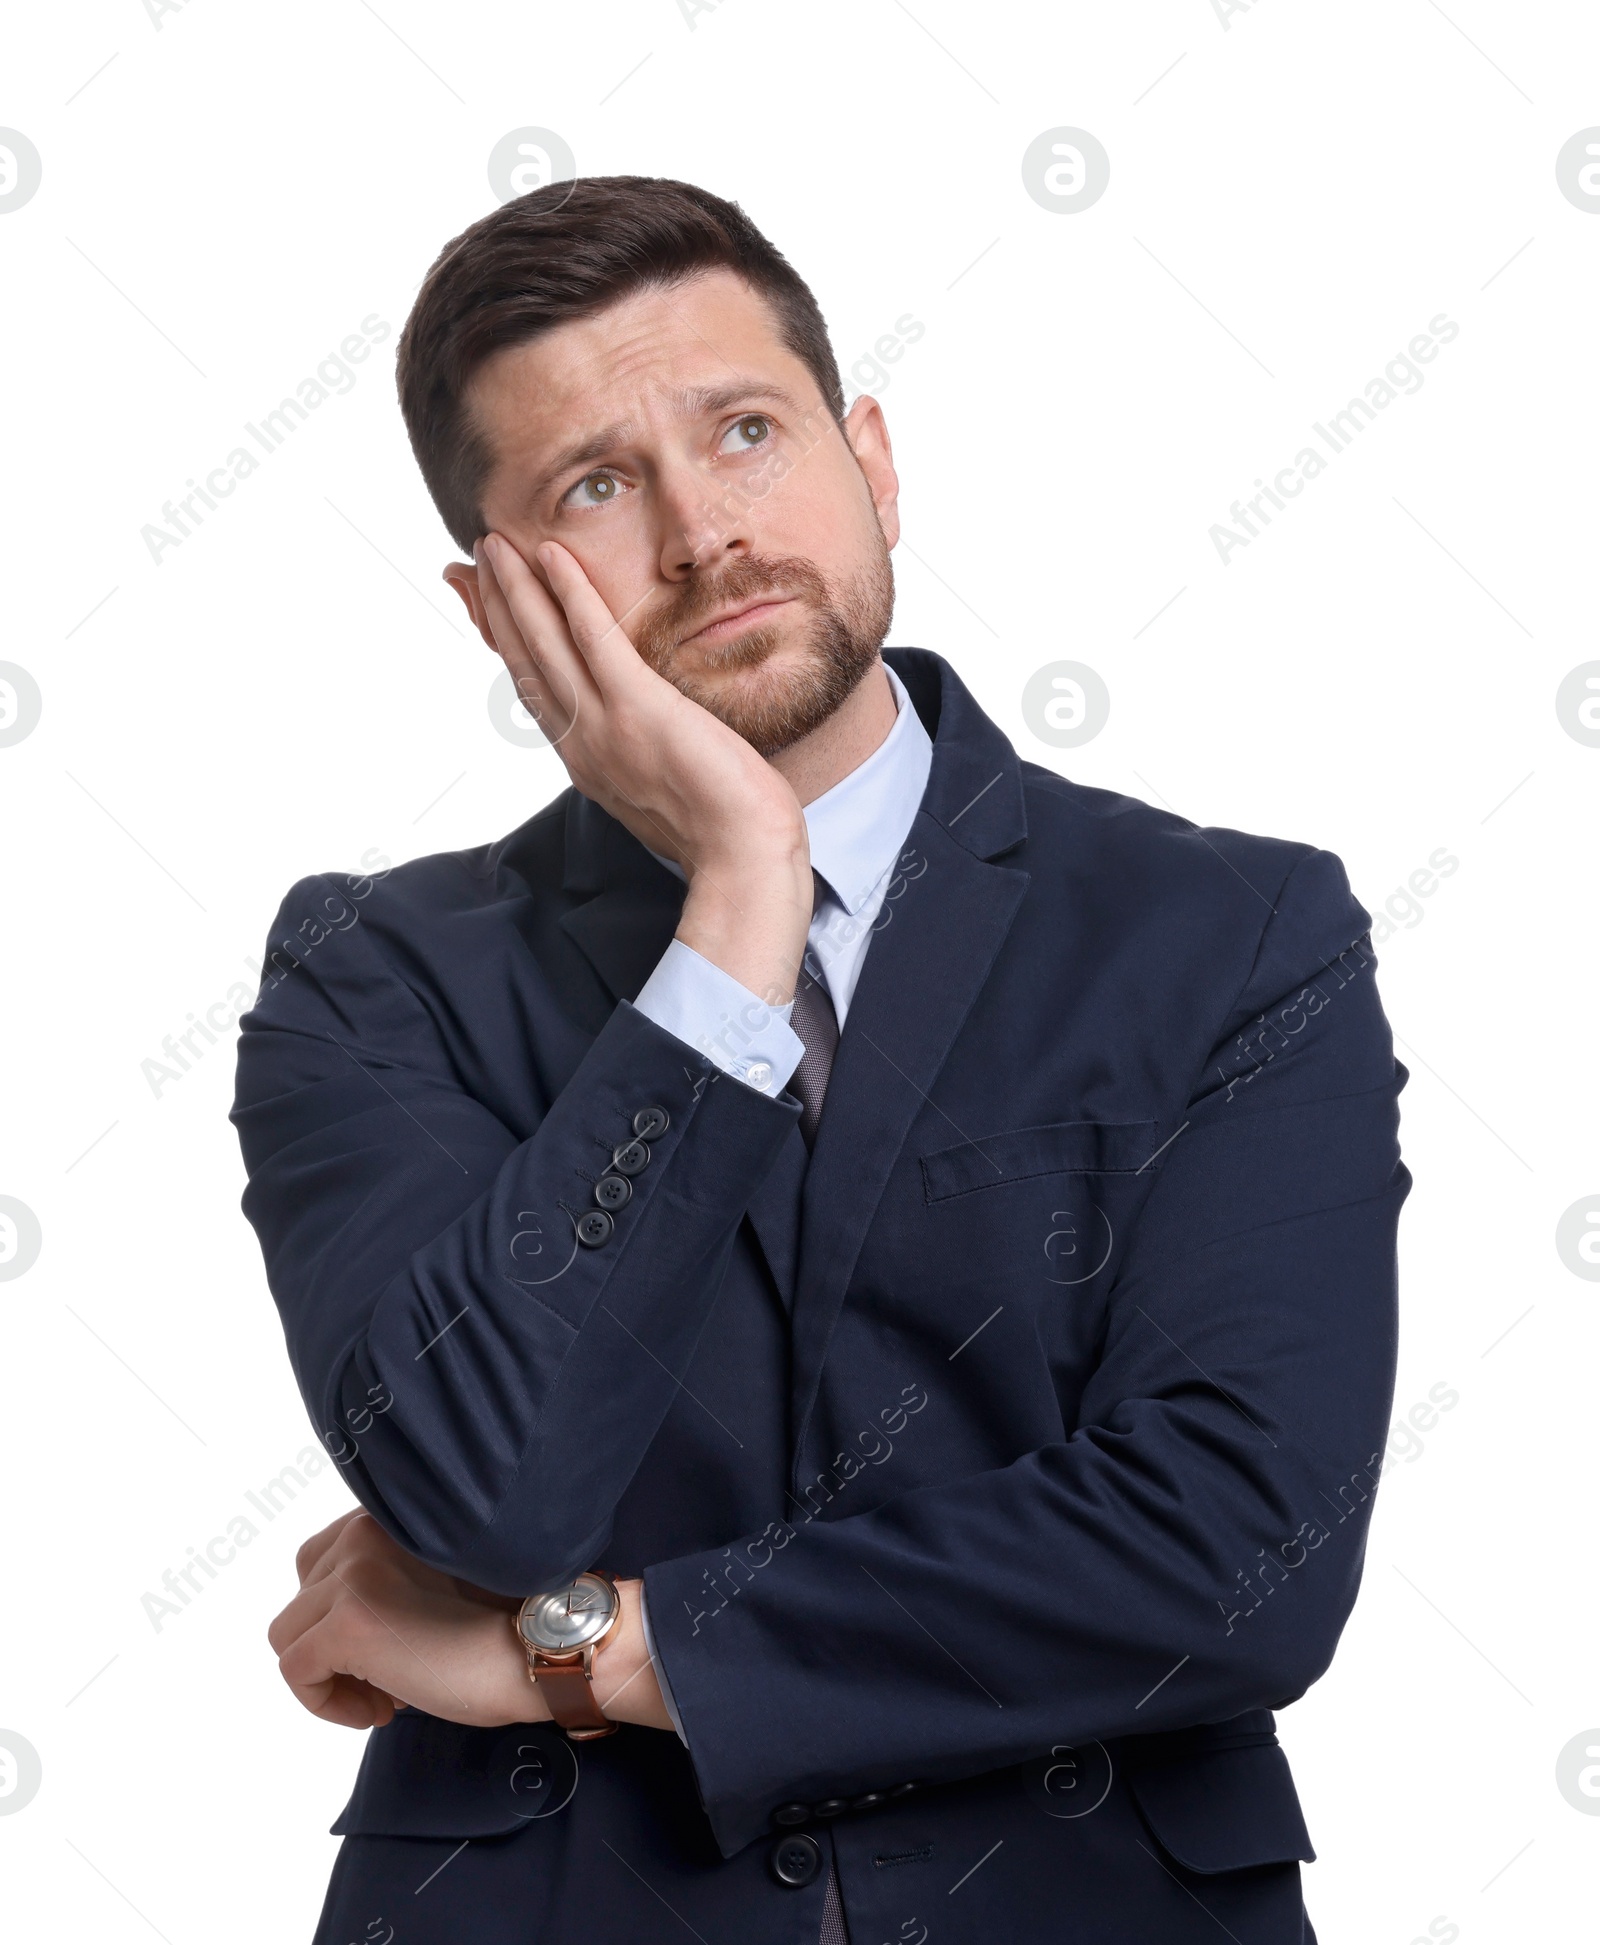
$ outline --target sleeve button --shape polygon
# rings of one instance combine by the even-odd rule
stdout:
[[[611,1165],[620,1174],[627,1177],[637,1176],[649,1165],[651,1151],[645,1141],[636,1138],[615,1148],[612,1154]]]
[[[778,1882],[788,1888],[803,1888],[816,1880],[822,1868],[822,1850],[816,1840],[808,1835],[797,1833],[780,1838],[775,1842],[769,1855],[770,1868]]]
[[[645,1140],[655,1139],[669,1127],[669,1115],[663,1107],[649,1106],[638,1111],[633,1117],[632,1130],[635,1136]]]
[[[610,1212],[618,1211],[627,1204],[631,1197],[631,1183],[623,1176],[609,1172],[598,1179],[594,1187],[594,1200],[600,1209]]]
[[[804,1803],[793,1802],[777,1807],[771,1814],[771,1822],[780,1827],[800,1825],[810,1821],[811,1815],[810,1807]]]
[[[840,1798],[828,1798],[813,1805],[813,1815],[821,1819],[831,1818],[841,1814],[850,1807],[847,1799]]]
[[[597,1248],[606,1242],[613,1233],[613,1224],[610,1216],[600,1209],[590,1209],[578,1221],[576,1226],[579,1243],[590,1248]]]

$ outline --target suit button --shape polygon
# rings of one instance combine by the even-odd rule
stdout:
[[[900,1785],[888,1792],[890,1798],[896,1800],[903,1798],[916,1790],[917,1786],[914,1782],[908,1782]]]
[[[778,1826],[791,1826],[800,1825],[810,1821],[811,1817],[810,1807],[803,1803],[795,1802],[780,1806],[771,1813],[771,1821]]]
[[[846,1799],[838,1798],[830,1798],[821,1801],[812,1806],[814,1816],[825,1819],[834,1817],[844,1812],[850,1805]]]
[[[658,1106],[651,1106],[639,1110],[633,1118],[632,1129],[635,1136],[647,1140],[655,1139],[670,1125],[667,1110]]]
[[[598,1208],[586,1212],[578,1221],[576,1226],[579,1243],[590,1248],[596,1248],[604,1244],[614,1232],[611,1217]]]
[[[887,1792],[869,1792],[852,1800],[849,1807],[853,1810],[859,1811],[873,1808],[887,1800]]]
[[[640,1174],[650,1161],[650,1149],[643,1140],[635,1139],[614,1149],[611,1160],[612,1167],[623,1176],[630,1177]]]
[[[614,1212],[627,1204],[631,1197],[631,1183],[624,1177],[611,1172],[598,1179],[594,1188],[594,1201],[601,1209]]]
[[[822,1863],[821,1847],[814,1838],[804,1834],[791,1834],[775,1841],[768,1860],[773,1874],[779,1883],[790,1888],[803,1888],[811,1884],[820,1874]]]

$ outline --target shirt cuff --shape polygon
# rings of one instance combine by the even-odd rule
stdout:
[[[804,1052],[804,1044],[788,1023],[793,1003],[771,1007],[732,977],[679,939],[673,939],[632,1005],[659,1026],[700,1051],[725,1072],[773,1098],[783,1091]]]
[[[661,1660],[657,1654],[649,1617],[648,1604],[641,1581],[640,1592],[640,1615],[645,1643],[665,1707],[680,1740],[687,1748],[687,1740],[677,1706]]]

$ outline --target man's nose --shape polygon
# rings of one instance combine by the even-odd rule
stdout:
[[[684,466],[661,480],[662,543],[659,567],[665,580],[682,581],[695,572],[705,573],[730,558],[741,557],[752,551],[753,539],[747,504],[733,487],[718,484],[697,467]]]

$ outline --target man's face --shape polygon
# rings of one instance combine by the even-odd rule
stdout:
[[[646,291],[496,355],[474,374],[467,401],[495,456],[481,506],[486,528],[505,535],[531,564],[538,544],[555,539],[571,552],[650,666],[768,755],[790,746],[832,714],[872,664],[888,628],[894,595],[888,552],[898,537],[897,484],[881,412],[868,396],[855,401],[841,434],[805,364],[783,345],[767,303],[734,274],[719,269],[668,289]]]

